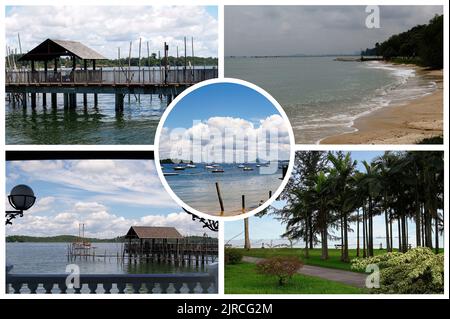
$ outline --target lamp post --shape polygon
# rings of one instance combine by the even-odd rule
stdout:
[[[33,191],[28,185],[21,184],[14,187],[11,191],[9,197],[8,195],[8,200],[11,206],[17,210],[13,211],[7,211],[5,216],[6,220],[6,225],[12,225],[11,219],[12,220],[18,216],[23,218],[23,212],[28,209],[32,207],[35,202],[36,198]]]

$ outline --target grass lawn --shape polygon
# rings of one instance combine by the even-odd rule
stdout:
[[[262,275],[255,273],[255,264],[245,263],[233,265],[225,265],[225,293],[228,294],[360,294],[365,292],[364,289],[357,288],[336,282],[315,277],[298,274],[294,275],[290,281],[283,286],[279,286],[276,278]]]
[[[304,258],[304,248],[255,248],[248,251],[240,249],[243,253],[244,256],[247,256],[264,258],[276,256],[298,256],[305,264],[324,267],[351,271],[350,267],[351,263],[345,263],[340,260],[340,249],[329,249],[329,260],[321,260],[321,248],[309,250],[309,258]],[[356,257],[356,249],[349,249],[349,254],[350,260]],[[374,249],[374,254],[377,255],[386,253],[386,249]]]

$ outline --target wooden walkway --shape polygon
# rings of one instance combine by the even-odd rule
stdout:
[[[360,288],[365,288],[366,274],[348,271],[309,265],[305,265],[297,272],[300,274],[322,278],[324,279],[342,283],[348,285]],[[243,258],[243,262],[256,263],[259,261],[263,260],[263,258],[244,256]]]

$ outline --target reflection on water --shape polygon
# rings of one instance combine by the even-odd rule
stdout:
[[[67,243],[6,243],[6,262],[14,266],[11,273],[30,274],[61,274],[66,273],[66,267],[69,263],[79,265],[81,274],[142,274],[165,273],[198,272],[202,272],[206,271],[206,266],[196,265],[195,262],[182,264],[171,264],[163,262],[136,262],[120,261],[116,258],[111,257],[79,258],[75,260],[68,260],[67,255]],[[116,243],[94,243],[95,249],[98,255],[105,254],[114,256],[121,253],[122,244]]]
[[[6,102],[6,144],[153,144],[155,132],[160,118],[167,105],[167,98],[156,95],[133,95],[125,97],[124,112],[120,113],[115,113],[115,94],[98,94],[98,106],[94,107],[93,94],[88,94],[88,107],[83,107],[83,94],[77,94],[77,109],[64,108],[63,95],[58,93],[57,109],[50,107],[50,95],[47,93],[47,108],[42,107],[42,96],[38,93],[37,107],[32,111],[30,101],[27,108]]]

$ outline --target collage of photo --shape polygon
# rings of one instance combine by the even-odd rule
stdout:
[[[230,5],[219,3],[212,5],[64,5],[4,5],[4,162],[5,222],[3,298],[29,298],[35,294],[69,298],[76,294],[102,296],[113,294],[151,298],[192,295],[239,298],[282,295],[288,298],[345,296],[371,298],[383,296],[448,298],[448,197],[448,37],[444,37],[448,4],[434,5]]]

